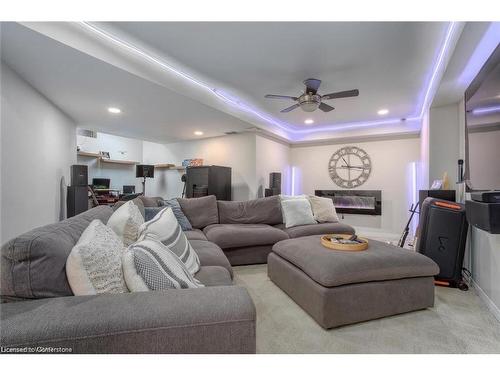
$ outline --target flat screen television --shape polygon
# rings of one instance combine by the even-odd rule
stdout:
[[[468,191],[479,190],[500,190],[500,44],[492,54],[469,86],[465,93],[466,124],[465,129],[465,171],[464,175],[467,185]]]

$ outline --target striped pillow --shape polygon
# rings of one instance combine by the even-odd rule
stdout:
[[[160,242],[150,239],[147,239],[137,242],[130,246],[122,256],[123,272],[128,289],[132,292],[169,289],[179,289],[203,287],[203,285],[192,276],[184,264],[171,250]]]
[[[171,208],[167,207],[161,211],[151,220],[141,225],[139,232],[138,240],[152,239],[161,242],[166,246],[176,255],[180,258],[192,275],[199,271],[200,265],[199,259],[181,228]]]

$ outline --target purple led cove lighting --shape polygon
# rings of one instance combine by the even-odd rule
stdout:
[[[489,107],[477,108],[471,111],[475,115],[486,114],[494,112],[499,112],[500,110],[500,106],[496,106],[492,107]]]
[[[219,89],[212,87],[200,80],[180,70],[149,54],[129,43],[124,41],[113,35],[95,26],[88,22],[80,22],[80,24],[88,30],[113,43],[125,49],[138,55],[155,64],[206,90],[224,102],[231,105],[240,110],[255,116],[268,123],[288,132],[296,134],[305,134],[317,132],[331,131],[335,131],[356,128],[368,127],[399,123],[401,119],[389,119],[378,121],[373,121],[342,123],[320,126],[304,129],[298,129],[292,125],[284,123],[258,110],[243,102],[238,98],[225,93]],[[419,116],[406,119],[408,120],[420,120],[428,106],[430,95],[434,87],[436,78],[440,70],[450,42],[456,23],[451,22],[447,30],[446,36],[433,69],[429,83],[426,89],[424,98]]]
[[[438,75],[443,67],[443,63],[444,59],[447,54],[452,35],[456,28],[457,24],[456,22],[451,22],[448,26],[444,41],[441,48],[436,61],[433,68],[432,74],[426,89],[419,116],[420,120],[422,118],[425,112],[430,106],[429,102],[431,97],[431,93],[436,91],[436,79]]]
[[[459,78],[459,82],[465,85],[469,85],[480,70],[486,61],[491,55],[500,42],[500,22],[492,22],[476,47]]]

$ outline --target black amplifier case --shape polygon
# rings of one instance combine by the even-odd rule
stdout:
[[[462,281],[462,271],[468,228],[468,224],[466,219],[465,208],[463,204],[432,198],[426,198],[423,202],[420,212],[420,216],[416,251],[425,255],[434,260],[440,268],[440,273],[435,277],[437,281],[436,284],[454,287],[461,287],[464,285]]]

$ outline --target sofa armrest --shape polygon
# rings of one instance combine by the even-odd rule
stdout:
[[[35,347],[69,348],[74,353],[256,353],[255,332],[256,314],[254,304],[245,288],[237,286],[205,287],[204,288],[90,296],[79,296],[52,298],[22,302],[1,304],[1,346],[14,348]]]

